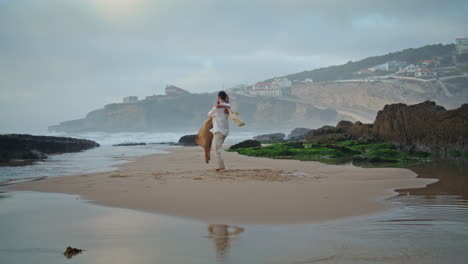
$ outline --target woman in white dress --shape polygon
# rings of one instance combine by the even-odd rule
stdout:
[[[209,112],[208,117],[212,118],[213,124],[213,128],[210,130],[213,135],[214,147],[215,155],[218,162],[218,166],[217,171],[224,171],[225,169],[224,161],[222,155],[222,146],[225,140],[229,133],[229,126],[228,119],[230,106],[229,102],[229,98],[227,94],[223,91],[218,93],[217,101]]]

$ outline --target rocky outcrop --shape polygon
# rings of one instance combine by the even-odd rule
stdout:
[[[178,142],[179,145],[189,146],[193,146],[197,145],[195,141],[195,139],[197,135],[185,135],[180,138]]]
[[[373,132],[379,139],[391,142],[403,149],[415,149],[423,151],[430,152],[437,157],[446,158],[450,158],[451,153],[462,153],[468,149],[468,104],[464,104],[459,108],[452,110],[447,110],[443,107],[437,105],[433,102],[427,101],[422,103],[410,106],[403,104],[386,105],[383,110],[379,111],[373,126]]]
[[[431,101],[427,101],[422,103],[413,105],[398,104],[386,105],[383,110],[379,111],[376,119],[373,124],[364,124],[358,121],[350,126],[350,122],[344,123],[342,120],[336,127],[328,126],[313,130],[306,135],[306,140],[324,143],[331,143],[351,139],[360,140],[392,142],[398,149],[407,151],[412,150],[427,152],[431,153],[433,158],[461,158],[468,154],[468,104],[464,104],[459,108],[452,110],[447,110]]]
[[[64,137],[40,136],[13,134],[8,134],[6,135],[0,135],[0,163],[7,165],[14,160],[38,160],[47,158],[47,154],[53,154],[73,152],[77,152],[95,147],[99,147],[99,144],[91,140],[79,139]]]
[[[274,142],[283,141],[286,135],[282,133],[274,133],[270,134],[265,134],[257,136],[254,137],[255,140],[262,142]]]
[[[346,134],[350,137],[354,139],[363,140],[377,141],[377,137],[375,135],[373,131],[373,124],[364,124],[359,121],[356,121],[346,132]]]
[[[231,146],[229,149],[229,150],[233,150],[245,148],[254,147],[261,147],[261,143],[259,141],[255,140],[246,140]]]
[[[336,126],[336,128],[344,129],[348,129],[352,127],[353,125],[354,124],[350,121],[342,120],[341,121],[340,120]]]
[[[311,131],[313,129],[305,128],[296,128],[291,131],[291,132],[287,137],[288,140],[303,140],[305,139],[305,135]]]
[[[318,142],[322,144],[325,143],[332,143],[349,139],[349,136],[346,134],[347,128],[343,127],[328,126],[324,126],[322,127],[311,131],[305,136],[305,140]]]

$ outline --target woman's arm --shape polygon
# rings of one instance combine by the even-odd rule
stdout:
[[[228,109],[230,108],[230,104],[225,103],[221,104],[218,102],[217,101],[214,105],[215,108],[223,108]]]

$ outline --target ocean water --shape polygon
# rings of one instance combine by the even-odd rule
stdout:
[[[41,161],[29,166],[11,167],[0,167],[0,185],[10,184],[20,182],[40,179],[44,177],[48,177],[86,173],[93,173],[114,170],[114,165],[125,163],[130,159],[139,156],[162,153],[169,149],[175,147],[164,144],[151,144],[153,143],[178,142],[179,138],[184,135],[191,134],[182,132],[174,133],[96,133],[77,133],[73,134],[59,133],[49,133],[48,135],[80,138],[93,140],[99,143],[101,147],[74,153],[68,153],[56,155],[50,155],[48,159]],[[258,134],[247,132],[234,132],[229,135],[226,140],[226,144],[233,144],[251,138]],[[111,146],[115,144],[126,143],[137,143],[144,142],[148,145],[134,146]]]

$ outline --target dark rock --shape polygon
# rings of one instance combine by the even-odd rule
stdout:
[[[321,143],[334,143],[345,140],[349,139],[349,136],[344,133],[348,130],[344,128],[339,128],[332,126],[322,126],[324,127],[310,131],[305,137],[306,140],[311,141],[315,141]]]
[[[285,137],[286,135],[282,133],[274,133],[270,134],[265,134],[257,136],[254,137],[254,140],[257,140],[263,142],[273,142],[282,141]]]
[[[115,144],[112,146],[135,146],[146,145],[146,143],[141,142],[139,143],[125,143]]]
[[[336,126],[337,128],[348,129],[353,126],[353,123],[351,121],[341,120],[341,122],[340,120]]]
[[[96,142],[89,140],[64,137],[40,136],[13,134],[7,134],[5,135],[0,135],[0,163],[8,164],[11,160],[35,160],[47,158],[46,154],[53,154],[73,152],[76,152],[100,146]]]
[[[348,134],[351,138],[359,140],[364,140],[375,141],[378,139],[377,138],[373,131],[373,125],[371,124],[364,124],[359,121],[357,121],[347,130],[346,134]]]
[[[179,139],[178,144],[186,146],[193,146],[197,145],[195,141],[195,139],[197,135],[187,135],[183,136]]]
[[[339,134],[343,133],[347,130],[343,128],[338,128],[333,126],[329,126],[327,125],[320,128],[316,129],[315,129],[308,133],[307,137],[315,137],[324,135]]]
[[[179,143],[171,142],[157,142],[153,143],[148,143],[151,145],[176,145]]]
[[[291,131],[292,132],[288,135],[287,139],[290,140],[303,140],[305,139],[305,135],[311,131],[312,131],[312,129],[304,128],[296,128]]]
[[[358,121],[350,126],[351,122],[347,121],[340,121],[336,127],[330,126],[325,126],[321,128],[310,131],[305,137],[306,140],[313,141],[324,144],[328,144],[350,139],[357,140],[366,140],[372,142],[389,142],[395,145],[398,149],[406,151],[419,151],[431,153],[433,158],[450,158],[461,159],[465,158],[462,153],[468,153],[468,104],[464,104],[460,108],[452,110],[447,110],[443,107],[437,105],[433,102],[427,101],[422,103],[408,106],[404,104],[398,104],[386,105],[383,110],[379,111],[374,124],[364,124]],[[388,159],[396,159],[393,157],[388,157]],[[379,159],[378,155],[374,159]]]
[[[463,152],[468,150],[468,104],[464,104],[460,108],[452,110],[447,110],[443,107],[437,105],[433,102],[427,101],[422,103],[408,106],[404,104],[398,104],[386,105],[383,110],[379,111],[373,126],[373,131],[380,139],[394,143],[400,148],[406,150],[416,149],[420,151],[431,152],[434,157],[445,158],[452,158],[450,153],[454,151]]]
[[[246,140],[231,146],[229,149],[230,150],[234,150],[243,148],[256,147],[260,147],[261,145],[261,143],[259,141],[255,140]]]
[[[69,259],[70,259],[75,256],[82,253],[84,251],[81,249],[73,248],[69,246],[70,247],[67,247],[64,253],[63,253],[66,258]]]
[[[24,155],[23,158],[24,159],[36,159],[38,160],[43,159],[47,159],[47,155],[37,150],[29,150],[25,157]]]

